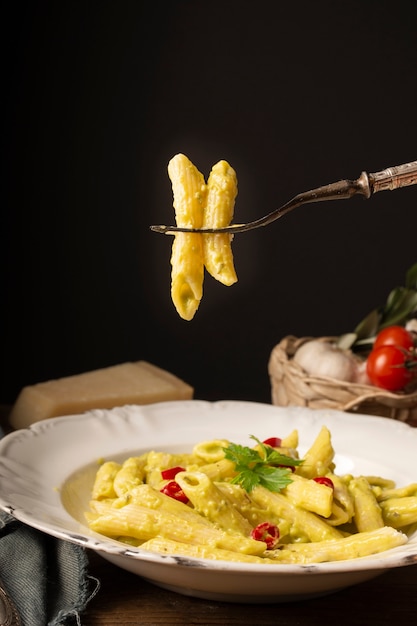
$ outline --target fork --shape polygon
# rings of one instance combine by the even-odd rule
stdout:
[[[417,184],[417,160],[402,165],[390,167],[376,173],[368,173],[363,171],[357,180],[343,180],[320,187],[297,195],[285,204],[266,215],[251,222],[239,224],[232,224],[226,227],[218,228],[204,228],[196,229],[176,226],[154,225],[150,226],[151,230],[158,233],[174,235],[178,232],[205,233],[223,233],[234,234],[253,230],[270,224],[303,204],[332,200],[349,199],[358,193],[368,199],[377,192],[387,190],[393,190],[407,186]]]

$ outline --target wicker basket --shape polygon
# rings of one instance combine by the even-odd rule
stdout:
[[[345,382],[330,378],[309,376],[292,358],[300,345],[314,338],[310,337],[299,338],[292,336],[287,336],[272,350],[268,366],[272,392],[272,404],[282,406],[295,405],[318,409],[327,408],[387,417],[402,421],[417,427],[417,391],[403,395],[379,389],[369,385]],[[323,341],[335,339],[331,337],[322,337]]]

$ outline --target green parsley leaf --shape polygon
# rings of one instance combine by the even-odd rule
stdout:
[[[239,484],[246,492],[250,493],[254,487],[260,484],[260,478],[258,474],[251,469],[245,468],[240,471],[231,481],[232,484]]]
[[[239,484],[243,489],[249,493],[258,485],[262,486],[271,491],[278,492],[287,485],[292,482],[290,467],[298,465],[303,461],[282,454],[261,442],[251,434],[251,438],[255,440],[261,448],[262,457],[258,450],[237,444],[230,443],[228,447],[224,448],[225,458],[234,462],[237,475],[230,481],[234,484]]]
[[[238,444],[230,443],[228,447],[224,449],[226,458],[234,462],[238,471],[239,471],[251,465],[251,464],[255,464],[262,460],[260,457],[259,453],[255,450],[245,446],[242,446]]]

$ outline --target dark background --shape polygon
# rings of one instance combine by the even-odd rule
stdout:
[[[235,237],[234,252],[239,282],[228,289],[206,276],[204,297],[193,322],[180,320],[170,300],[170,258],[172,238],[150,232],[149,224],[173,223],[172,192],[166,169],[169,158],[183,151],[207,177],[213,163],[224,158],[236,169],[240,183],[234,218],[239,222],[258,218],[300,192],[344,178],[357,178],[362,170],[372,172],[417,159],[417,42],[414,1],[311,1],[181,0],[66,2],[9,2],[2,16],[3,139],[1,245],[2,315],[0,345],[2,360],[0,403],[12,402],[22,386],[131,360],[146,359],[180,376],[195,387],[196,398],[270,401],[267,361],[274,345],[287,334],[320,336],[349,332],[368,311],[383,302],[391,288],[403,283],[406,269],[417,260],[417,188],[302,207],[265,229]]]

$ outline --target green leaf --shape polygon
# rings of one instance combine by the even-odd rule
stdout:
[[[232,479],[231,483],[241,485],[243,489],[249,493],[259,484],[271,491],[279,491],[292,481],[290,467],[296,466],[302,463],[302,460],[292,458],[279,452],[270,446],[265,445],[251,434],[251,438],[255,440],[261,448],[262,456],[257,449],[230,443],[228,447],[223,449],[225,454],[225,458],[234,462],[237,475]]]
[[[267,489],[273,492],[278,492],[292,482],[291,473],[291,469],[283,467],[279,468],[275,468],[267,466],[255,468],[259,478],[259,483]]]
[[[356,334],[359,340],[370,337],[376,335],[379,325],[381,317],[380,309],[375,309],[368,314],[357,326],[354,331]]]
[[[355,350],[361,346],[365,348],[367,344],[372,344],[374,339],[380,330],[392,325],[404,325],[408,318],[417,312],[417,262],[408,269],[405,279],[405,286],[394,287],[390,292],[385,303],[370,312],[356,327],[353,333],[348,333],[340,337],[338,345],[343,348]],[[352,338],[355,334],[356,336],[352,344]]]
[[[403,324],[412,312],[417,309],[417,292],[409,290],[404,287],[398,287],[389,294],[386,307],[380,325],[380,329],[395,324]]]
[[[355,333],[346,333],[338,337],[337,343],[337,347],[343,350],[349,350],[358,339],[358,335]]]
[[[409,268],[406,274],[405,285],[408,289],[417,291],[417,263],[414,264],[414,265]]]
[[[237,469],[241,467],[246,467],[261,460],[259,453],[255,450],[245,446],[242,446],[238,444],[230,443],[228,447],[224,449],[225,453],[225,457],[235,463]]]
[[[247,468],[241,470],[231,481],[232,484],[238,484],[249,494],[256,486],[260,484],[260,479],[258,475],[252,470]]]

